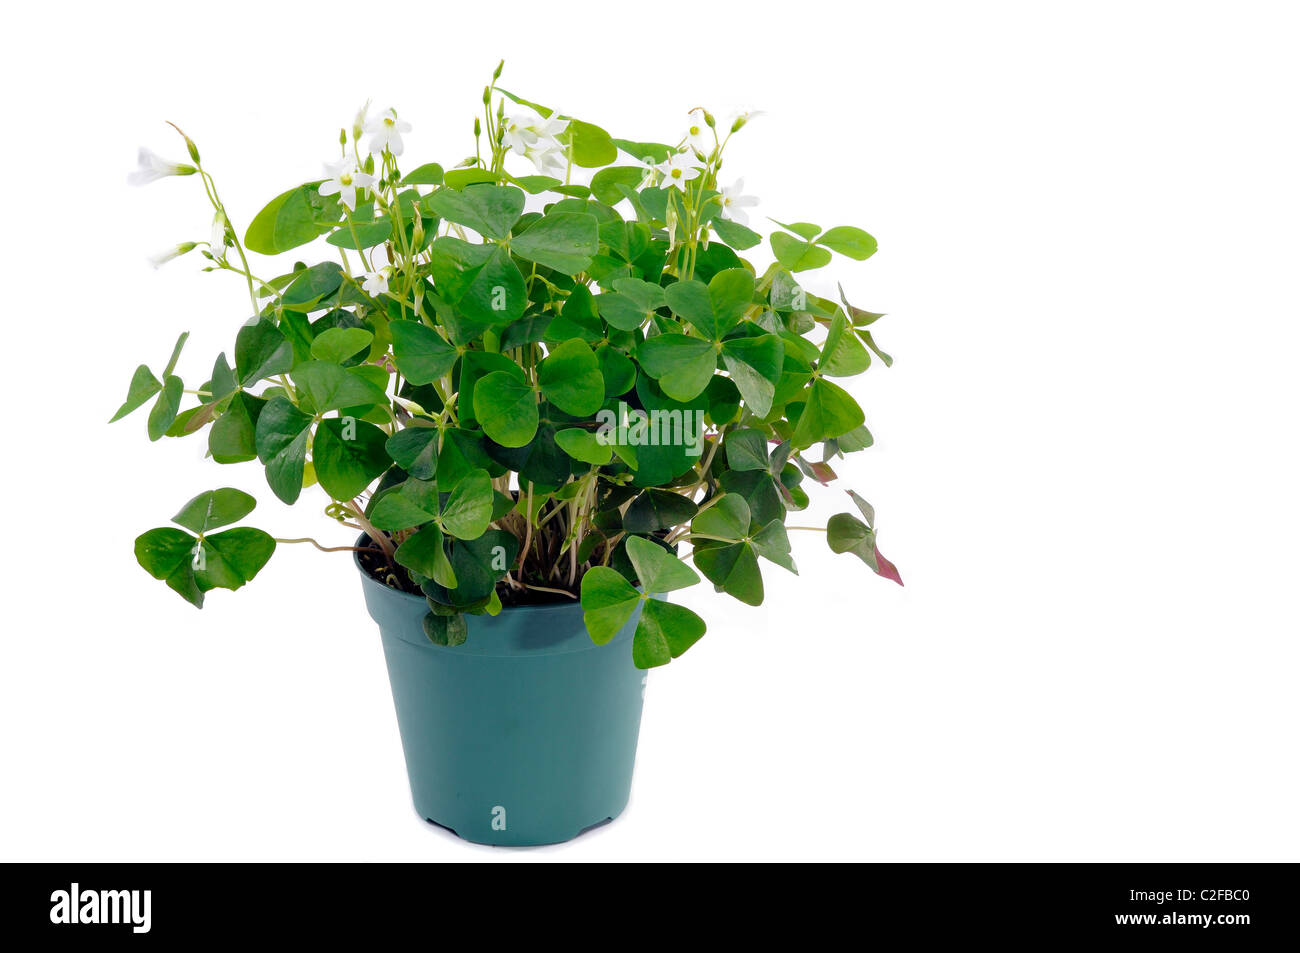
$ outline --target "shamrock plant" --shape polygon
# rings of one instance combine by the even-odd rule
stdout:
[[[693,110],[688,134],[671,144],[613,139],[604,129],[520,98],[498,86],[499,66],[474,124],[475,154],[449,169],[434,162],[401,169],[409,125],[392,112],[358,115],[321,178],[293,186],[270,201],[240,237],[194,142],[182,132],[191,163],[170,163],[144,150],[134,182],[186,175],[201,184],[215,211],[208,239],[178,244],[160,260],[199,251],[206,271],[230,272],[243,280],[252,313],[197,387],[187,390],[177,372],[184,334],[160,374],[139,366],[115,420],[150,402],[149,439],[205,433],[210,457],[220,465],[258,461],[273,494],[287,504],[308,498],[335,522],[365,535],[357,547],[280,539],[253,528],[220,529],[249,515],[255,501],[232,488],[204,492],[181,508],[173,527],[150,530],[135,541],[140,565],[197,606],[211,588],[237,589],[256,575],[280,543],[312,543],[324,550],[358,551],[363,567],[388,585],[427,598],[426,635],[436,643],[455,646],[466,639],[465,616],[536,602],[580,600],[591,638],[606,643],[641,609],[632,646],[637,666],[659,666],[684,653],[706,630],[694,611],[657,598],[706,580],[750,606],[763,602],[763,562],[796,573],[787,530],[823,532],[832,551],[855,554],[879,575],[902,582],[876,544],[875,512],[861,497],[824,527],[787,526],[788,515],[809,505],[803,482],[834,480],[833,461],[872,445],[861,408],[836,380],[864,373],[874,357],[891,364],[871,335],[879,315],[805,289],[803,276],[842,256],[862,261],[876,252],[876,240],[858,227],[775,222],[767,243],[774,261],[761,269],[741,255],[763,242],[746,217],[755,200],[718,179],[728,145],[750,115],[720,126],[707,110]],[[282,274],[262,277],[249,253],[274,256],[307,245],[318,253]]]

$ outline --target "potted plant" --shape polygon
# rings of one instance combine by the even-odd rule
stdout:
[[[139,564],[197,607],[211,589],[238,589],[256,576],[280,544],[300,543],[353,554],[369,610],[381,631],[415,803],[420,815],[471,840],[498,845],[562,841],[620,812],[628,798],[646,670],[679,657],[706,633],[704,620],[664,597],[706,579],[720,592],[751,606],[763,602],[762,563],[796,572],[786,518],[809,503],[804,482],[830,483],[835,459],[872,445],[859,404],[836,382],[889,359],[871,337],[878,314],[804,290],[801,277],[840,256],[866,260],[877,242],[859,227],[777,223],[768,240],[774,263],[759,269],[742,256],[761,244],[744,211],[754,201],[718,178],[728,145],[750,116],[719,125],[705,109],[693,110],[688,134],[672,143],[626,141],[501,89],[498,66],[474,124],[475,154],[454,167],[405,163],[405,122],[393,111],[361,110],[323,176],[282,191],[239,234],[195,143],[179,129],[191,161],[170,163],[144,150],[133,182],[192,176],[215,210],[208,239],[175,245],[161,260],[198,251],[205,271],[231,272],[246,286],[252,316],[190,390],[176,372],[187,334],[182,333],[160,374],[138,366],[114,421],[151,402],[146,429],[151,440],[203,433],[215,463],[258,462],[273,494],[287,504],[305,500],[358,537],[352,546],[282,538],[238,523],[254,509],[255,499],[233,487],[204,491],[134,543]],[[873,507],[850,491],[853,507],[820,527],[832,551],[854,554],[882,577],[902,581],[877,546]],[[262,276],[249,260],[310,245],[319,253],[282,274]]]

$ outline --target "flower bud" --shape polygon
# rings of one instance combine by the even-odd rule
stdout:
[[[482,97],[482,101],[485,105],[490,104],[491,96],[491,86],[485,86]]]
[[[493,82],[500,78],[503,70],[504,64],[504,58],[499,63],[495,70],[493,74]]]
[[[474,123],[474,135],[476,139],[480,137],[481,133],[481,124],[479,118],[475,116]]]
[[[346,146],[347,140],[346,130],[341,127],[340,132],[339,141],[341,146]]]

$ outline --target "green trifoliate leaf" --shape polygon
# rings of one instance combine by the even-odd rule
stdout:
[[[668,304],[675,314],[692,324],[709,340],[719,340],[738,323],[751,303],[754,290],[754,277],[744,268],[730,268],[717,272],[706,286],[698,280],[678,282],[665,288],[665,296]]]
[[[465,340],[453,336],[453,341],[463,344],[492,326],[506,325],[521,318],[527,306],[527,295],[523,277],[505,249],[494,245],[474,245],[455,238],[445,236],[434,240],[429,249],[431,259],[429,267],[440,295],[448,305],[455,306]]]
[[[202,607],[205,592],[215,588],[237,589],[253,578],[265,564],[275,549],[275,541],[262,530],[244,527],[221,532],[200,540],[176,528],[158,528],[143,534],[135,540],[135,555],[140,565],[197,607]]]
[[[109,422],[114,422],[128,415],[148,401],[150,397],[162,390],[162,385],[154,376],[147,366],[142,364],[136,369],[131,380],[126,399]]]
[[[471,228],[488,239],[504,240],[523,212],[525,201],[524,191],[510,186],[488,185],[472,185],[460,190],[442,188],[424,198],[424,205],[438,217]]]
[[[439,490],[436,483],[412,478],[405,481],[398,487],[378,495],[369,511],[368,518],[377,528],[388,531],[408,529],[439,519]]]
[[[706,339],[675,333],[668,333],[649,338],[638,347],[637,356],[646,373],[655,378],[666,395],[676,401],[690,401],[705,391],[717,368],[718,348]]]
[[[256,324],[243,326],[237,334],[235,349],[236,368],[240,384],[245,387],[249,387],[266,378],[288,372],[293,364],[293,351],[291,345],[277,326],[270,319],[262,318]]]
[[[422,480],[431,480],[436,476],[439,448],[439,431],[432,427],[421,427],[411,426],[399,431],[387,440],[385,448],[390,457],[413,477]]]
[[[666,664],[686,651],[705,634],[706,625],[698,615],[685,607],[654,599],[647,599],[633,639],[633,661],[637,668],[646,669]]]
[[[584,621],[591,640],[599,645],[607,644],[623,627],[631,617],[641,600],[641,594],[618,572],[607,567],[598,566],[590,569],[583,577],[581,585],[581,604],[584,611]]]
[[[204,492],[189,501],[173,518],[174,522],[198,534],[204,534],[209,530],[239,521],[256,507],[256,500],[250,495],[234,488],[223,488]]]
[[[388,323],[393,339],[393,355],[399,371],[413,385],[425,385],[438,380],[451,371],[458,357],[458,351],[444,340],[438,332],[418,322],[399,320]]]
[[[778,263],[784,268],[792,272],[799,272],[823,267],[831,262],[831,253],[809,241],[802,241],[784,233],[774,232],[768,238]]]
[[[336,327],[325,330],[313,340],[310,351],[313,358],[331,363],[341,364],[348,359],[368,350],[374,337],[371,332],[362,328],[342,328]]]
[[[839,226],[830,229],[817,238],[817,243],[856,260],[865,260],[875,253],[877,249],[876,239],[862,229],[850,226]]]
[[[721,475],[720,485],[727,494],[737,494],[744,498],[750,510],[751,526],[761,526],[774,519],[783,518],[785,510],[781,494],[777,488],[777,482],[768,472],[756,470],[742,471],[730,470]]]
[[[750,538],[752,546],[759,555],[797,575],[798,571],[792,558],[790,541],[784,524],[779,518],[770,522]]]
[[[819,366],[822,373],[829,376],[844,377],[854,376],[865,371],[870,363],[870,356],[841,312],[832,317],[826,340],[823,344]]]
[[[694,552],[693,560],[697,568],[719,589],[749,605],[756,606],[762,604],[764,593],[763,584],[754,548],[748,541],[732,544],[699,541]]]
[[[569,340],[555,348],[538,367],[539,384],[548,401],[572,416],[586,416],[592,414],[601,407],[605,397],[605,384],[596,355],[587,343],[581,340]]]
[[[530,384],[519,374],[502,370],[489,373],[476,383],[473,394],[474,416],[488,437],[505,447],[522,447],[530,442],[538,430],[539,416],[536,394]]]
[[[510,250],[521,258],[571,275],[586,271],[591,265],[591,258],[599,252],[598,224],[594,216],[580,212],[552,212],[537,220],[521,234],[511,239]]]
[[[456,578],[445,550],[443,531],[435,524],[429,523],[402,543],[394,554],[394,558],[398,563],[423,576],[434,579],[440,584],[449,588],[456,588]]]
[[[675,556],[659,545],[641,537],[629,536],[626,541],[626,551],[644,591],[648,593],[665,593],[690,586],[700,582],[697,573]]]
[[[451,604],[465,606],[487,598],[491,595],[496,583],[504,577],[514,563],[518,553],[519,541],[513,534],[506,531],[489,529],[475,540],[456,540],[451,557],[451,564],[458,582],[457,586],[448,593],[454,600]]]

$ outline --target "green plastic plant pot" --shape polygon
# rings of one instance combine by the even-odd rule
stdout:
[[[478,844],[521,846],[563,842],[622,813],[629,797],[642,710],[645,673],[634,666],[630,644],[640,609],[610,643],[597,647],[588,636],[578,603],[504,609],[496,617],[467,615],[468,639],[462,646],[438,646],[425,637],[422,620],[429,607],[423,598],[384,586],[359,565],[368,612],[379,626],[415,808],[423,818]]]

